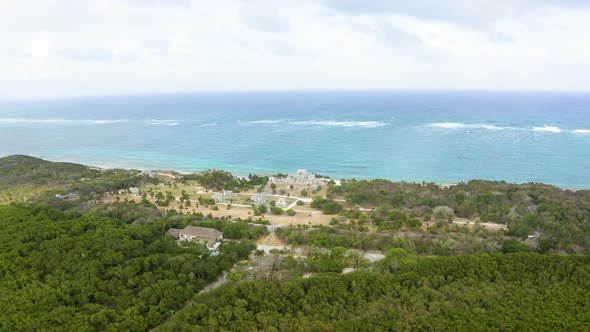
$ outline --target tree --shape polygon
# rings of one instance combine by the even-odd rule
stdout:
[[[270,209],[271,213],[277,215],[282,215],[284,212],[284,210],[275,206],[272,206]]]
[[[515,239],[511,239],[513,240],[506,240],[503,245],[503,251],[506,253],[525,252],[529,251],[529,249],[526,243],[520,241]]]
[[[393,273],[397,272],[403,269],[406,269],[410,266],[416,265],[416,257],[407,253],[405,249],[399,248],[395,248],[390,250],[386,257],[381,260],[377,262],[377,266],[383,271]]]
[[[447,206],[438,206],[433,209],[433,217],[438,220],[441,221],[448,221],[452,222],[454,218],[454,213],[453,209]]]
[[[325,199],[318,196],[313,201],[311,205],[312,208],[316,208],[322,210],[323,214],[329,214],[327,215],[340,213],[343,209],[342,205],[341,205],[334,201],[330,199]]]

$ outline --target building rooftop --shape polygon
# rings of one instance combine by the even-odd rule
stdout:
[[[179,235],[182,230],[180,229],[174,228],[170,228],[166,233],[166,235],[171,236],[177,239],[179,238]]]
[[[194,226],[186,226],[180,233],[187,235],[201,238],[212,239],[214,240],[224,235],[223,234],[223,233],[215,229],[211,228],[202,227]]]

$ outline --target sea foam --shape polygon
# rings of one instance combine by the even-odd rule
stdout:
[[[588,129],[575,129],[577,130],[573,130],[572,132],[578,134],[590,134],[590,130]]]
[[[556,133],[560,133],[562,132],[561,128],[560,128],[556,126],[551,126],[545,125],[542,127],[533,127],[532,129],[533,131],[544,132]]]
[[[243,121],[244,122],[242,123],[251,124],[276,124],[285,122],[288,120],[254,120],[250,121]],[[242,121],[238,121],[238,122],[242,122]]]
[[[153,119],[145,122],[149,125],[164,126],[175,126],[179,125],[179,121],[178,123],[177,120],[165,120]]]
[[[494,125],[480,124],[468,124],[452,122],[440,122],[436,123],[432,123],[427,126],[430,127],[446,129],[479,129],[496,130],[500,130],[507,129],[507,127],[499,127]]]
[[[304,120],[294,121],[287,119],[277,119],[275,120],[260,120],[246,121],[243,123],[252,124],[280,124],[302,126],[313,126],[336,127],[348,127],[371,128],[375,128],[384,127],[390,125],[390,123],[381,121],[343,121],[321,120]]]
[[[296,125],[313,126],[317,126],[340,127],[352,127],[371,128],[375,128],[384,127],[389,125],[389,123],[380,121],[326,121],[310,120],[305,121],[297,121],[291,122]]]
[[[45,119],[21,118],[0,118],[0,123],[13,124],[45,124],[68,125],[96,125],[111,124],[127,122],[129,120],[111,120],[107,119],[103,120],[81,119],[63,119],[59,118]]]

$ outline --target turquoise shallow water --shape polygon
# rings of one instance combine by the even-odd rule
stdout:
[[[218,93],[208,94],[85,98],[64,100],[0,103],[0,155],[26,154],[54,160],[79,162],[98,166],[170,169],[187,172],[213,168],[225,169],[238,173],[266,173],[289,172],[300,168],[335,177],[352,178],[385,178],[395,180],[453,183],[475,178],[520,182],[544,182],[568,188],[590,188],[590,94],[470,92],[357,92]]]

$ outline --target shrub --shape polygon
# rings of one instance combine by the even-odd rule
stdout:
[[[433,217],[438,220],[441,221],[445,220],[448,221],[452,221],[455,215],[453,209],[447,206],[438,206],[433,209]]]
[[[270,209],[270,211],[271,213],[276,215],[280,215],[284,213],[284,210],[275,206],[272,206]]]

